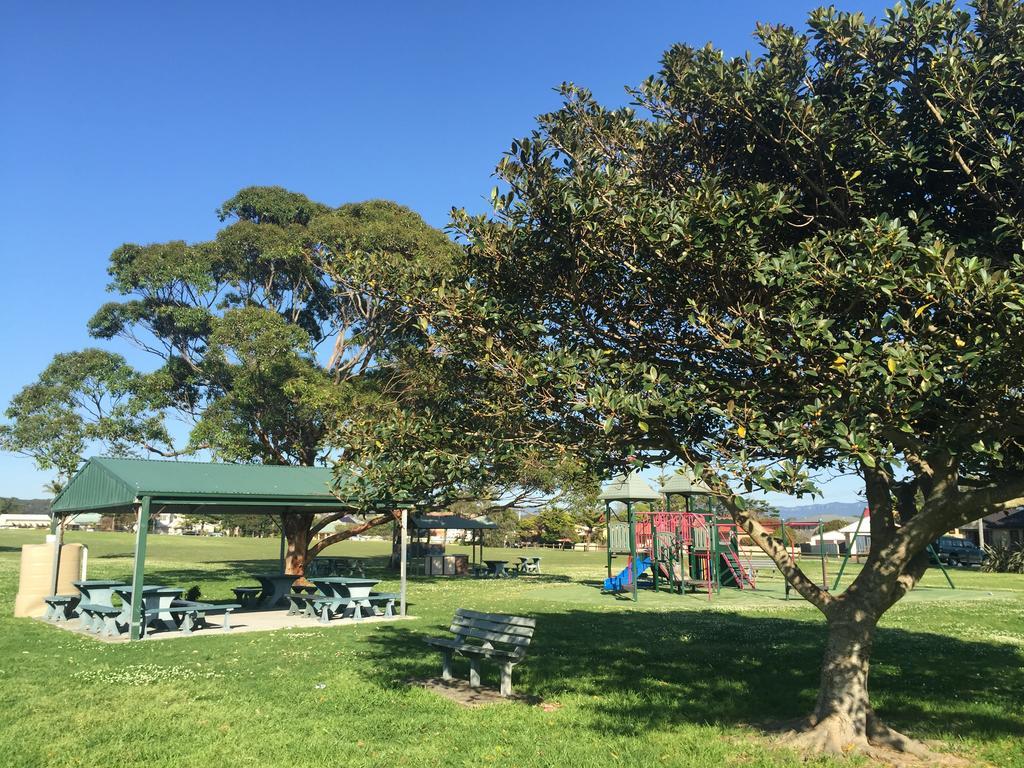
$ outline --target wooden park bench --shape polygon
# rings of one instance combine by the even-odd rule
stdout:
[[[55,622],[63,622],[72,618],[80,600],[80,595],[54,595],[43,598],[46,606],[43,618],[49,621]]]
[[[512,668],[523,660],[535,630],[535,619],[503,614],[484,613],[467,609],[457,609],[449,630],[455,637],[431,637],[424,640],[430,645],[440,649],[442,656],[442,679],[452,681],[452,661],[455,654],[467,657],[470,663],[470,687],[480,687],[479,665],[482,659],[494,659],[500,666],[500,696],[509,696],[512,692]]]

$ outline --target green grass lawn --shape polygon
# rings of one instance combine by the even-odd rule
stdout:
[[[42,533],[0,532],[0,592],[7,604],[0,616],[0,766],[218,766],[554,766],[807,766],[798,756],[774,748],[749,726],[806,714],[813,702],[824,634],[817,612],[799,599],[784,600],[781,579],[762,580],[756,593],[725,590],[712,603],[702,596],[641,593],[640,604],[601,594],[595,585],[604,574],[604,554],[542,551],[545,576],[505,581],[413,579],[408,593],[414,621],[272,632],[226,635],[213,631],[179,641],[110,645],[12,616],[21,543],[42,541]],[[955,572],[956,591],[946,590],[940,572],[931,571],[917,590],[887,615],[877,642],[872,675],[873,700],[883,717],[897,728],[979,761],[1024,768],[1024,576]],[[439,631],[457,607],[527,614],[538,619],[538,632],[526,662],[516,669],[516,688],[555,706],[505,704],[468,710],[404,681],[439,674],[439,657],[420,638]],[[183,587],[199,584],[205,599],[230,598],[230,587],[251,582],[246,573],[276,569],[278,541],[151,536],[146,580]],[[128,578],[133,536],[89,533],[68,536],[89,546],[89,576]],[[398,586],[382,569],[385,544],[349,541],[328,554],[375,557],[374,570]],[[485,682],[496,683],[496,671],[485,666]],[[840,764],[823,758],[812,766]]]

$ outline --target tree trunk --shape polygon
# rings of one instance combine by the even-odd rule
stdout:
[[[861,615],[859,621],[844,610],[828,620],[828,638],[822,664],[818,698],[811,720],[811,724],[828,732],[827,738],[838,740],[830,751],[844,752],[851,743],[866,745],[870,705],[868,687],[870,658],[877,622],[871,617]]]
[[[822,664],[818,697],[813,713],[797,730],[790,733],[788,741],[795,746],[814,752],[827,752],[845,755],[853,752],[872,754],[877,748],[921,755],[929,754],[924,745],[889,728],[878,719],[871,707],[868,686],[870,661],[877,625],[877,617],[861,608],[842,605],[833,607],[828,616],[828,637]]]
[[[315,517],[310,513],[287,513],[282,516],[283,528],[286,540],[285,553],[285,573],[291,575],[304,576],[311,536],[309,531]]]

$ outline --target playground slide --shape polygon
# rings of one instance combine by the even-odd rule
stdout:
[[[663,562],[659,562],[658,566],[660,575],[673,583],[682,583],[683,579],[678,563],[672,563],[671,575]]]
[[[615,592],[622,591],[631,585],[630,574],[630,569],[635,565],[631,562],[618,574],[610,578],[604,579],[604,591],[609,592]],[[637,577],[651,566],[651,559],[646,556],[636,562],[636,569],[635,573]]]

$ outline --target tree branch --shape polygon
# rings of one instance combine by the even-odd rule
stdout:
[[[373,518],[347,530],[328,535],[307,550],[307,563],[328,547],[378,526],[398,519],[399,514],[396,510]]]

